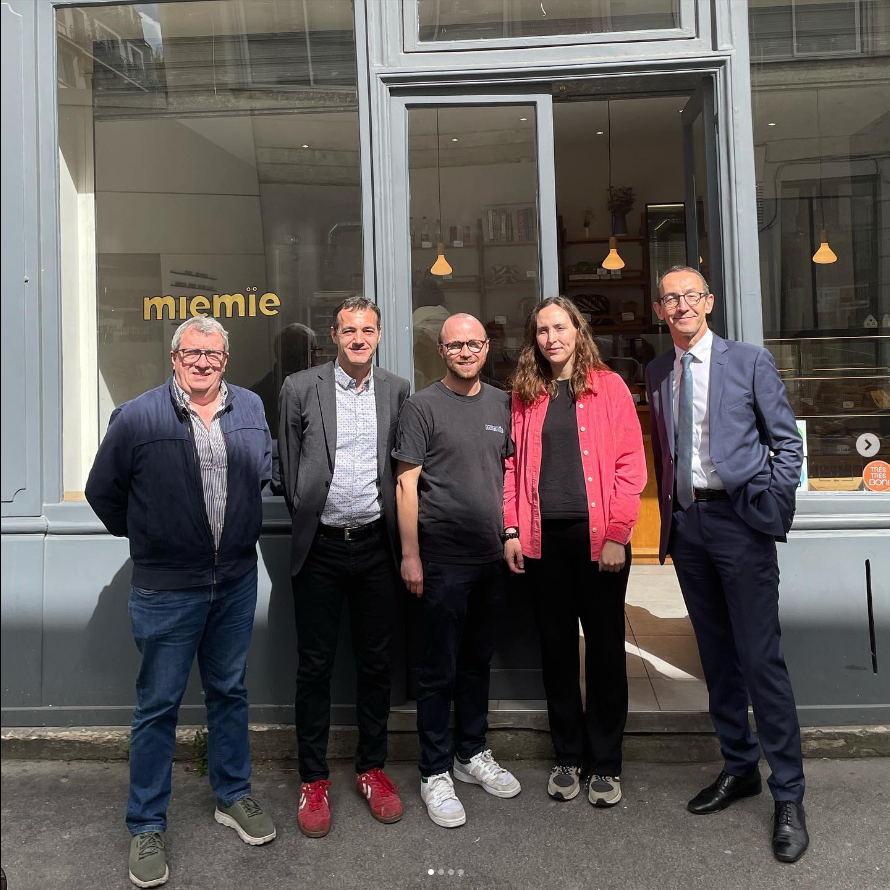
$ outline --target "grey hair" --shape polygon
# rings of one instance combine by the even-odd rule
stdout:
[[[699,270],[687,265],[673,265],[657,279],[657,292],[661,294],[662,284],[667,276],[680,272],[692,273],[698,276],[702,282],[703,292],[710,294],[710,289],[707,280]]]
[[[229,352],[229,334],[219,321],[211,317],[198,315],[188,319],[179,326],[173,336],[171,343],[171,351],[175,352],[179,350],[182,338],[186,330],[193,329],[197,332],[206,335],[219,334],[223,340],[223,348],[225,352]]]

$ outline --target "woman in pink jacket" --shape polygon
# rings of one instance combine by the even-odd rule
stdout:
[[[622,741],[628,706],[625,648],[624,602],[631,561],[630,541],[647,475],[641,430],[634,403],[625,383],[602,362],[589,327],[573,303],[562,296],[540,301],[527,320],[524,344],[513,381],[512,424],[515,454],[507,460],[504,490],[505,558],[512,573],[527,574],[541,644],[543,675],[556,760],[548,782],[548,794],[560,801],[576,797],[586,775],[588,799],[594,806],[612,806],[620,800]],[[578,619],[586,637],[587,711],[581,707]]]

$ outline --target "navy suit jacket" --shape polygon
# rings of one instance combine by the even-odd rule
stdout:
[[[783,540],[792,523],[803,457],[803,445],[785,389],[771,354],[767,349],[738,341],[726,340],[714,334],[710,366],[709,403],[710,456],[737,514],[754,529]],[[660,504],[661,530],[659,556],[662,564],[668,551],[673,510],[675,440],[673,410],[673,387],[675,352],[673,348],[647,365],[646,383],[650,412],[651,435]]]

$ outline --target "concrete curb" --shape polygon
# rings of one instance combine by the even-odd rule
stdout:
[[[7,760],[127,760],[130,727],[26,728],[2,729],[2,759]],[[625,735],[624,756],[628,761],[666,762],[709,762],[720,760],[719,746],[713,732],[630,731]],[[867,726],[803,728],[802,732],[804,757],[839,759],[873,757],[890,757],[890,726]],[[545,728],[502,725],[507,721],[499,720],[500,726],[492,726],[487,739],[499,757],[504,760],[547,759],[553,756],[549,735]],[[251,724],[250,729],[252,754],[256,761],[296,760],[297,752],[293,726],[278,724]],[[389,730],[389,761],[418,761],[419,751],[416,733],[413,729]],[[331,727],[329,757],[333,760],[352,760],[357,742],[357,729],[350,726]],[[204,727],[182,726],[177,729],[175,759],[189,762],[201,756],[202,745],[198,735]]]

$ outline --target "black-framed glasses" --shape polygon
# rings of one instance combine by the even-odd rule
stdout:
[[[489,341],[487,338],[483,340],[476,339],[465,341],[451,341],[442,345],[448,355],[454,356],[460,354],[465,346],[474,354],[479,354]]]
[[[190,348],[177,350],[180,359],[183,364],[189,366],[196,364],[202,355],[206,357],[208,364],[212,367],[216,368],[221,367],[227,354],[223,350]]]
[[[684,294],[668,293],[660,297],[660,301],[665,308],[669,309],[673,309],[679,306],[680,299],[684,299],[687,305],[691,307],[695,307],[703,299],[709,295],[703,292],[689,292]]]

